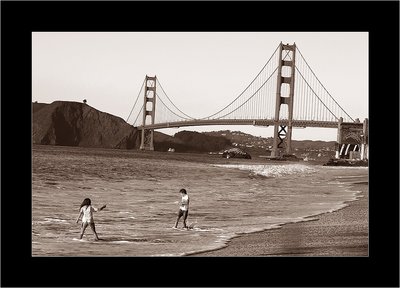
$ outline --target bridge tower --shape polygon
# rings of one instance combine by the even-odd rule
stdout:
[[[143,127],[142,131],[141,138],[140,150],[149,150],[154,151],[154,129],[145,129],[146,124],[147,116],[150,116],[151,124],[154,124],[155,118],[156,93],[156,76],[152,77],[146,75],[145,82],[144,96],[143,115]]]
[[[287,44],[286,45],[281,42],[279,49],[279,58],[277,79],[276,102],[274,125],[274,142],[271,156],[280,156],[286,147],[286,154],[290,154],[291,152],[292,124],[293,114],[294,80],[295,82],[295,64],[296,44],[291,45]],[[281,105],[283,104],[288,105],[288,114],[287,125],[280,124]],[[282,86],[288,84],[287,89],[284,89],[286,95],[282,95]]]

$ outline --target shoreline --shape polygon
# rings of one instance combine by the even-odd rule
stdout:
[[[353,201],[345,202],[347,206],[335,211],[312,216],[311,220],[294,223],[287,223],[278,228],[270,229],[259,232],[238,235],[228,241],[225,247],[217,249],[193,253],[185,255],[187,257],[210,257],[273,256],[279,257],[292,256],[358,256],[365,257],[369,255],[368,236],[369,231],[368,216],[368,181],[349,183],[352,190],[361,191],[356,194],[357,199]]]

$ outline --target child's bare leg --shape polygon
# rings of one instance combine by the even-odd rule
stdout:
[[[180,216],[179,215],[177,219],[174,227],[177,228],[178,223],[180,218],[182,217]]]
[[[183,215],[182,210],[179,209],[178,214],[178,216],[175,224],[175,228],[177,228],[178,224],[179,221],[182,215]]]
[[[188,213],[187,209],[184,213],[183,224],[184,224],[184,228],[188,228],[186,223],[187,215],[188,217]]]
[[[91,230],[92,230],[95,236],[95,240],[99,240],[99,238],[96,232],[95,228],[95,224],[94,223],[90,223]]]
[[[80,238],[78,239],[82,239],[82,238],[86,229],[88,225],[86,222],[84,223],[82,223],[81,230]]]

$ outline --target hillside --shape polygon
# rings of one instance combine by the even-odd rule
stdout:
[[[219,151],[232,147],[231,141],[226,138],[222,136],[216,136],[208,135],[204,133],[195,132],[191,131],[182,131],[175,134],[174,137],[166,138],[164,137],[163,141],[161,141],[161,136],[155,137],[155,150],[162,151],[166,151],[170,148],[174,148],[176,152],[197,152],[204,153]]]
[[[220,130],[222,131],[205,132],[205,134],[213,136],[222,136],[231,141],[232,142],[232,146],[237,147],[253,155],[269,155],[273,145],[273,137],[266,137],[268,138],[259,137],[244,133],[240,131]],[[335,156],[335,141],[322,141],[302,140],[300,141],[292,140],[292,153],[298,157],[303,158],[307,158],[311,160],[318,159],[325,160]]]
[[[140,146],[139,131],[120,118],[97,110],[88,105],[83,103],[63,101],[56,101],[50,104],[38,103],[32,103],[32,109],[33,113],[32,118],[32,142],[35,144],[56,145],[110,148],[131,149]]]

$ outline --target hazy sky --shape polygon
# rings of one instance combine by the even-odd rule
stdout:
[[[224,107],[240,94],[254,78],[274,52],[280,42],[292,44],[295,42],[300,51],[325,88],[352,118],[368,119],[368,32],[307,32],[303,33],[269,32],[100,32],[34,32],[32,36],[32,101],[43,103],[50,103],[57,100],[82,102],[86,98],[87,104],[98,110],[118,116],[126,120],[137,97],[146,74],[150,76],[156,75],[167,94],[179,109],[189,115],[198,118],[208,116]],[[273,127],[264,128],[249,126],[204,126],[202,127],[185,127],[178,129],[162,129],[157,131],[172,135],[183,130],[205,131],[228,130],[239,130],[256,136],[273,137]],[[298,129],[294,128],[291,139],[298,140],[308,139],[315,140],[336,141],[337,129],[321,128],[312,128]]]

